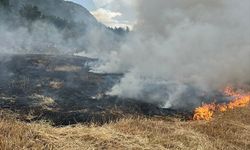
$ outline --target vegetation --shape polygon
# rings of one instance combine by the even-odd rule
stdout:
[[[24,17],[28,20],[33,21],[38,19],[41,18],[42,14],[39,10],[37,6],[27,5],[23,7],[20,11],[20,15],[23,17]]]
[[[160,118],[154,117],[149,119],[143,118],[130,118],[121,120],[115,123],[112,123],[101,126],[91,125],[92,126],[83,125],[79,125],[63,127],[53,127],[46,123],[26,123],[18,121],[9,116],[8,113],[1,113],[0,122],[0,149],[12,150],[13,149],[96,149],[202,149],[206,150],[225,149],[250,149],[250,107],[237,109],[227,112],[217,114],[215,118],[209,122],[205,121],[181,121],[175,118]]]
[[[129,27],[124,28],[120,27],[116,27],[114,28],[108,27],[109,30],[114,31],[112,32],[118,35],[125,35],[130,32],[130,31]]]
[[[20,15],[27,20],[31,22],[38,20],[48,21],[46,22],[53,24],[57,27],[61,29],[66,28],[68,26],[70,26],[68,22],[65,20],[58,17],[52,16],[47,16],[43,14],[42,13],[37,6],[29,5],[27,5],[23,7],[20,11]]]
[[[48,16],[43,14],[39,9],[39,7],[31,5],[25,5],[19,12],[22,17],[31,22],[38,20],[42,20],[52,24],[56,26],[59,29],[66,29],[67,31],[74,28],[86,26],[85,23],[81,23],[69,22],[66,20],[58,17],[52,16]],[[107,27],[107,29],[118,35],[124,36],[126,34],[130,32],[129,28],[128,27],[124,28],[120,27],[110,28],[112,27]],[[71,35],[75,35],[75,36],[83,34],[84,31],[80,33],[79,33],[72,31],[70,31],[75,33],[68,33],[69,37]],[[5,1],[7,0],[3,0],[1,1]]]
[[[0,0],[0,6],[7,7],[9,7],[9,0]]]

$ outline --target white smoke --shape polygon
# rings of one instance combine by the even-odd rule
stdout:
[[[138,23],[134,31],[123,45],[121,49],[116,51],[112,51],[104,64],[95,68],[95,70],[105,72],[121,72],[125,74],[120,83],[114,86],[108,94],[139,99],[158,104],[164,107],[184,107],[197,105],[200,101],[199,97],[205,92],[209,92],[223,87],[230,83],[244,83],[250,81],[250,58],[250,0],[244,0],[239,1],[233,0],[159,0],[149,1],[141,0],[137,0]]]
[[[50,53],[51,52],[55,53],[59,53],[57,49],[61,52],[65,52],[65,53],[69,52],[70,48],[65,46],[65,40],[63,40],[63,34],[60,33],[56,27],[43,22],[38,21],[34,23],[33,23],[31,27],[33,31],[29,31],[29,29],[25,27],[19,27],[14,29],[9,27],[4,23],[0,25],[0,30],[1,34],[0,37],[1,53],[23,53],[46,52]],[[48,49],[52,50],[50,52],[46,49]]]
[[[100,23],[84,8],[76,4],[62,0],[9,0],[9,6],[4,7],[0,6],[0,53],[32,53],[65,54],[71,54],[84,51],[93,55],[112,49],[118,46],[120,41],[122,38],[113,30],[109,29]],[[35,13],[30,10],[35,11],[36,17],[32,19],[33,18],[29,16]]]

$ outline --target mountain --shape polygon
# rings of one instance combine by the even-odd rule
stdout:
[[[42,13],[47,16],[53,16],[61,18],[71,22],[83,23],[84,22],[86,24],[95,25],[99,24],[93,15],[85,8],[80,5],[77,4],[72,2],[61,0],[10,0],[10,5],[15,9],[13,10],[19,11],[26,5],[28,5],[37,6]]]
[[[108,27],[97,21],[95,17],[85,8],[72,2],[61,0],[1,0],[0,6],[4,6],[5,11],[0,10],[0,32],[2,33],[0,36],[0,42],[1,46],[0,51],[6,53],[35,53],[72,54],[72,53],[85,51],[89,52],[96,51],[93,53],[99,53],[106,50],[117,49],[123,39],[124,35],[127,31],[119,28],[113,29]]]

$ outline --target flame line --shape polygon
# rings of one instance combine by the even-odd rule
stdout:
[[[225,112],[233,109],[246,107],[247,106],[250,104],[250,93],[245,93],[234,91],[232,87],[226,87],[224,91],[224,95],[227,96],[233,97],[233,100],[231,101],[227,104],[217,104],[213,103],[209,104],[204,104],[194,110],[193,120],[203,120],[210,121],[213,117],[214,113],[218,111],[221,112]]]

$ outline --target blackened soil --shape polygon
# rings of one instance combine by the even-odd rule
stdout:
[[[119,119],[128,116],[171,116],[180,114],[177,111],[168,109],[163,109],[151,104],[145,103],[141,101],[108,96],[104,94],[118,81],[122,75],[116,74],[96,74],[89,71],[89,65],[97,60],[82,57],[72,56],[58,56],[34,54],[30,55],[4,55],[0,57],[0,109],[9,109],[19,114],[19,118],[28,121],[32,121],[44,119],[50,121],[55,125],[65,125],[79,123],[88,123],[93,122],[101,124]]]

